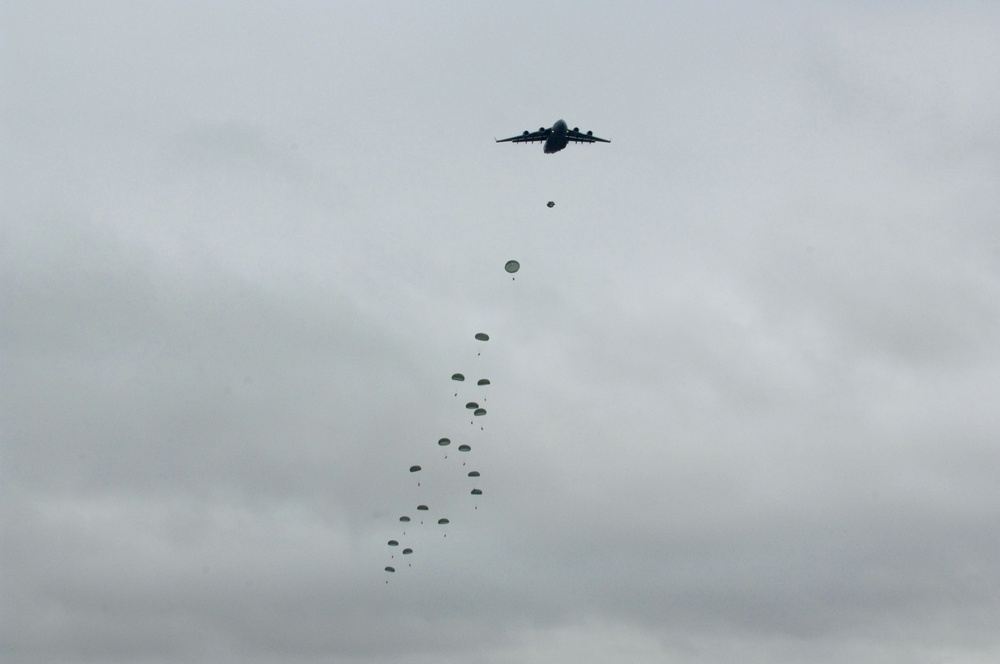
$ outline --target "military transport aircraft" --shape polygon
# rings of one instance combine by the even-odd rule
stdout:
[[[542,128],[535,132],[524,131],[521,135],[509,138],[496,140],[496,142],[544,142],[544,153],[554,153],[560,151],[570,142],[592,143],[597,142],[611,143],[610,140],[604,139],[594,136],[592,130],[582,134],[577,127],[569,129],[565,121],[560,119],[550,129]]]

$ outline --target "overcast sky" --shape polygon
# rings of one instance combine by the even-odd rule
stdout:
[[[981,664],[1000,658],[1000,5],[986,2],[537,3],[520,2],[96,3],[3,2],[0,38],[0,657],[5,663],[558,664],[589,662],[752,664]],[[541,146],[493,142],[561,119],[613,142],[543,154]],[[469,416],[467,400],[488,408],[485,417]],[[512,258],[522,264],[514,279],[502,267]]]

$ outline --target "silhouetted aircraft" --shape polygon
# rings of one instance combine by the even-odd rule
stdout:
[[[566,147],[569,142],[592,143],[599,142],[610,143],[610,140],[604,139],[594,136],[592,130],[582,134],[577,127],[569,129],[565,121],[560,119],[550,128],[541,128],[535,132],[524,131],[521,135],[509,138],[496,140],[496,142],[544,142],[544,153],[556,153]]]

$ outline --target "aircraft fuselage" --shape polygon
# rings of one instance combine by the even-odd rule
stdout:
[[[560,119],[553,125],[550,136],[546,139],[543,149],[545,154],[549,154],[557,152],[566,147],[568,143],[567,133],[568,129],[566,122]]]

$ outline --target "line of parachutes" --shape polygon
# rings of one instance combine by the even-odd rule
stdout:
[[[414,555],[415,547],[411,545],[413,529],[425,525],[425,517],[429,524],[433,524],[435,519],[429,516],[430,506],[422,502],[416,505],[414,517],[408,512],[398,516],[399,534],[386,542],[389,549],[389,560],[384,569],[387,574],[395,574],[398,563],[395,559],[397,550],[406,562],[407,567],[413,567],[410,556]],[[479,435],[479,442],[485,429],[481,419],[487,415],[486,403],[492,381],[485,377],[476,379],[475,384],[462,373],[453,373],[450,378],[453,383],[453,397],[457,398],[461,394],[471,397],[464,405],[465,416],[470,417],[470,425],[480,425],[477,433],[474,428],[472,436]],[[479,485],[482,472],[467,467],[467,457],[474,450],[470,443],[461,443],[452,447],[452,438],[442,437],[437,440],[437,446],[444,451],[444,460],[449,458],[449,450],[456,449],[462,461],[462,473],[471,481],[467,485],[474,509],[478,511],[478,501],[483,492]],[[423,470],[422,465],[414,464],[409,467],[409,472],[418,478],[416,482],[417,488],[421,486],[420,475]],[[521,268],[517,261],[511,260],[505,264],[506,272],[513,275]],[[477,342],[484,343],[490,340],[488,333],[480,332],[473,337]],[[443,527],[451,523],[447,516],[441,516],[436,519],[436,524]],[[477,353],[477,358],[483,353],[481,348]],[[448,537],[445,529],[443,536]]]

